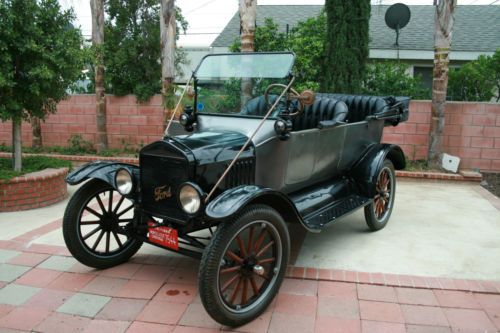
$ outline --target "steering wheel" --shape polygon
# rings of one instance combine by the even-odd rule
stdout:
[[[313,104],[315,98],[314,93],[310,90],[305,90],[302,94],[298,93],[294,88],[290,88],[291,94],[286,94],[287,98],[291,98],[297,100],[298,104],[297,111],[289,114],[289,116],[295,116],[300,114],[303,110],[305,105],[309,105]],[[264,93],[265,102],[268,107],[271,107],[271,104],[269,102],[269,93],[272,88],[279,87],[287,90],[287,85],[278,83],[274,83],[269,85],[266,89]]]

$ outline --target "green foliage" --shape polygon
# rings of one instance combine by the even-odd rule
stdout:
[[[106,66],[106,92],[117,95],[135,94],[139,101],[145,101],[161,91],[161,64],[159,60],[161,56],[160,33],[160,4],[158,0],[107,0],[105,9],[107,13],[104,44],[104,62]],[[177,48],[175,58],[176,73],[182,76],[181,65],[187,63],[186,53],[181,49]],[[188,25],[181,13],[179,8],[176,8],[177,32],[185,31]]]
[[[451,68],[449,74],[448,95],[450,99],[458,101],[489,101],[494,97],[498,103],[500,99],[500,49],[498,49],[493,56],[489,56],[481,55],[476,61],[471,61],[459,68]]]
[[[264,25],[256,27],[255,36],[255,50],[260,52],[271,51],[284,51],[288,50],[293,51],[296,55],[296,60],[294,70],[296,80],[294,85],[298,90],[307,89],[316,89],[320,86],[316,79],[320,76],[321,69],[320,65],[323,61],[323,47],[326,28],[325,24],[326,20],[326,15],[322,11],[319,16],[311,18],[303,22],[299,22],[297,26],[293,28],[288,36],[284,33],[280,31],[278,25],[270,18],[266,18]],[[241,40],[237,39],[230,48],[231,52],[240,52],[240,48]]]
[[[0,0],[0,120],[12,119],[17,121],[31,117],[44,118],[47,113],[55,112],[57,103],[66,96],[67,89],[80,77],[83,66],[83,58],[81,49],[82,39],[80,31],[74,28],[71,24],[75,17],[71,10],[62,11],[57,0]]]
[[[355,0],[351,1],[337,0],[326,0],[325,7],[327,19],[327,24],[325,44],[325,57],[321,71],[323,79],[322,86],[322,91],[345,93],[359,93],[361,90],[362,82],[369,51],[368,45],[369,41],[369,30],[368,28],[371,8],[369,0]]]
[[[65,167],[71,169],[72,165],[70,161],[63,160],[44,156],[32,156],[28,157],[23,157],[23,172],[17,172],[12,170],[12,159],[8,158],[0,158],[0,180],[8,180],[15,177],[28,173],[39,171],[48,168],[63,168]]]
[[[89,141],[84,139],[81,135],[77,134],[73,134],[68,140],[68,150],[76,153],[91,154],[96,153],[96,150],[94,148],[93,143]]]
[[[421,76],[413,77],[407,73],[409,66],[401,62],[389,61],[383,61],[381,62],[375,62],[367,65],[363,83],[362,92],[366,94],[384,96],[390,95],[401,96],[409,96],[415,99],[430,99],[431,91],[428,89],[422,87]]]
[[[288,49],[287,41],[287,37],[285,33],[279,31],[279,26],[274,22],[272,18],[265,18],[264,25],[256,27],[254,43],[255,51],[263,52],[276,51],[280,51]],[[237,38],[230,47],[230,52],[240,52],[241,44],[240,38]]]

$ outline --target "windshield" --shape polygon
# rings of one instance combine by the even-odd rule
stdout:
[[[290,71],[294,62],[294,53],[235,53],[233,54],[217,54],[206,56],[195,71],[196,82],[197,112],[204,113],[234,115],[256,117],[263,117],[269,108],[264,99],[264,92],[269,85],[275,83],[288,83]],[[270,95],[270,103],[276,99],[275,95]],[[270,94],[276,94],[276,89]]]

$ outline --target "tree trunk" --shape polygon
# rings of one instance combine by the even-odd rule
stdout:
[[[96,139],[97,140],[96,147],[98,152],[107,149],[108,145],[107,139],[106,120],[106,100],[104,84],[104,69],[103,54],[104,32],[104,0],[90,0],[92,19],[92,43],[96,50],[95,79],[96,109],[97,136]]]
[[[445,121],[444,113],[445,109],[448,81],[449,61],[449,56],[451,45],[454,20],[454,11],[457,4],[457,0],[439,0],[436,6],[434,40],[434,59],[433,82],[430,131],[429,135],[428,162],[429,166],[435,168],[441,168],[440,158],[442,153],[442,138]]]
[[[175,59],[176,20],[175,15],[175,0],[161,0],[160,26],[161,38],[161,44],[162,86],[163,103],[165,110],[165,116],[167,117],[174,107],[171,102],[174,95],[173,84],[175,77],[175,67],[174,63]]]
[[[14,171],[21,171],[22,167],[22,152],[21,129],[21,125],[22,123],[20,119],[17,120],[13,119],[12,122],[12,132],[13,154],[13,167]]]
[[[42,142],[41,123],[40,118],[34,117],[31,118],[32,134],[32,147],[35,148],[41,148],[42,146]]]
[[[255,42],[256,19],[257,0],[239,0],[240,27],[241,35],[241,52],[255,52],[255,47],[254,40]],[[243,107],[252,97],[252,78],[242,78],[241,85],[241,106]]]

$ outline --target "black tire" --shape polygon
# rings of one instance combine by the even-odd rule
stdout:
[[[396,183],[395,170],[392,162],[386,159],[379,171],[377,177],[376,190],[376,194],[372,203],[364,207],[365,219],[368,226],[372,231],[377,231],[384,228],[388,222],[392,212],[396,191]]]
[[[222,324],[231,327],[240,326],[254,319],[264,312],[275,296],[279,289],[284,277],[289,257],[290,247],[290,238],[286,224],[278,212],[265,205],[252,205],[245,209],[233,220],[220,225],[203,254],[199,270],[199,291],[202,302],[206,310],[213,319]],[[272,249],[272,257],[262,257]],[[225,292],[230,286],[234,286],[237,278],[237,283],[236,287]],[[243,259],[243,263],[237,261]]]
[[[122,219],[121,216],[134,211],[130,206],[130,202],[126,205],[121,205],[128,200],[123,197],[106,182],[96,179],[91,179],[77,190],[70,200],[66,208],[63,220],[63,235],[67,248],[78,261],[85,265],[100,269],[112,267],[125,262],[139,250],[143,242],[123,234],[118,226],[124,227],[125,223],[130,223],[131,218]],[[104,239],[104,250],[100,251],[98,247]],[[110,205],[108,198],[118,198],[117,203],[112,200]],[[91,231],[85,234],[84,229],[91,227]],[[107,193],[108,201],[103,201]],[[84,211],[90,213],[84,216]],[[112,245],[117,248],[112,250]]]

